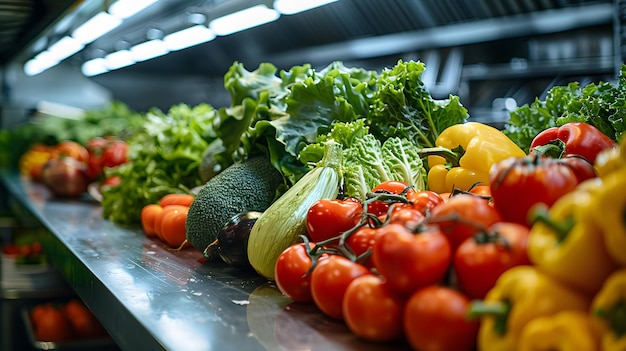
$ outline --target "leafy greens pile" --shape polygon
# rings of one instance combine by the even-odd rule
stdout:
[[[300,156],[301,161],[316,163],[323,158],[325,142],[331,139],[341,144],[344,150],[342,164],[344,183],[343,195],[365,199],[368,192],[375,186],[384,181],[395,180],[402,181],[418,190],[425,189],[426,171],[419,153],[419,148],[409,139],[402,137],[391,137],[382,142],[369,132],[364,119],[360,119],[349,123],[334,123],[330,132],[317,138],[317,143],[308,145],[301,151]]]
[[[335,122],[349,123],[362,119],[364,128],[354,128],[354,132],[371,134],[366,140],[375,140],[382,145],[388,138],[399,137],[403,143],[412,143],[414,147],[433,146],[439,133],[450,125],[462,123],[468,118],[467,111],[461,104],[458,97],[452,95],[447,100],[434,100],[420,79],[425,67],[421,62],[399,60],[394,67],[378,72],[344,66],[341,62],[334,62],[318,72],[309,65],[297,66],[277,74],[277,68],[269,63],[262,63],[257,70],[249,72],[239,63],[235,62],[225,76],[225,86],[232,96],[231,106],[219,109],[216,131],[224,146],[224,151],[215,155],[216,161],[225,167],[235,161],[259,153],[266,153],[272,163],[283,175],[288,185],[292,185],[310,169],[314,153],[300,160],[301,151],[308,145],[318,142],[317,137],[328,133]]]
[[[605,82],[591,83],[583,87],[577,82],[572,82],[565,86],[554,86],[547,93],[544,101],[537,98],[530,104],[523,105],[510,113],[510,118],[505,127],[504,133],[524,150],[528,152],[532,139],[543,130],[551,127],[560,126],[570,122],[583,122],[591,124],[616,141],[620,140],[621,136],[626,128],[626,123],[624,119],[626,115],[626,65],[622,65],[618,79],[616,83]]]
[[[216,140],[213,125],[217,110],[207,104],[200,104],[193,107],[183,104],[171,106],[167,114],[155,108],[145,114],[141,128],[127,140],[129,147],[129,162],[106,170],[106,176],[120,176],[121,182],[118,186],[104,188],[103,193],[103,217],[119,224],[128,225],[138,224],[143,206],[153,203],[158,203],[161,197],[169,193],[189,193],[192,188],[200,185],[199,169],[202,155],[212,141]]]

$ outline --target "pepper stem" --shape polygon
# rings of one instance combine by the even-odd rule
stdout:
[[[497,301],[484,301],[476,300],[471,302],[467,315],[468,319],[474,319],[484,317],[495,317],[494,330],[497,334],[502,335],[506,334],[508,318],[511,310],[511,304],[509,300]]]
[[[460,159],[464,154],[465,150],[460,146],[454,149],[450,149],[443,147],[439,147],[423,148],[419,150],[419,153],[422,158],[430,156],[438,156],[442,157],[453,167],[460,167]]]
[[[615,334],[617,339],[618,339],[626,335],[626,301],[620,301],[619,303],[609,310],[601,308],[596,310],[595,314],[606,321],[610,325],[611,329]]]
[[[542,204],[533,207],[530,211],[529,216],[530,222],[533,224],[538,222],[542,223],[552,230],[556,234],[557,242],[560,243],[565,240],[575,224],[575,220],[571,217],[567,217],[560,221],[558,221],[550,217],[549,212],[547,206]]]
[[[544,156],[556,159],[560,159],[564,155],[566,146],[562,140],[557,139],[553,140],[546,144],[537,146],[532,149],[531,152],[539,156]]]

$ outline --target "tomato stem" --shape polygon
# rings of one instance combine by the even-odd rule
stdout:
[[[507,330],[507,323],[512,304],[508,300],[500,301],[483,301],[477,300],[471,302],[467,317],[473,319],[484,317],[491,317],[495,318],[494,329],[495,332],[500,335],[504,335]]]
[[[481,245],[493,243],[497,245],[502,245],[506,250],[511,250],[510,244],[508,240],[497,232],[495,231],[490,232],[488,231],[480,231],[472,236],[476,243]]]

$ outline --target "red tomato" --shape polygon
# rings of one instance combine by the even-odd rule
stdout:
[[[121,140],[116,140],[107,146],[104,151],[102,155],[102,165],[105,167],[114,167],[124,163],[128,162],[128,147],[127,143]]]
[[[74,332],[69,320],[62,310],[56,308],[49,304],[48,306],[32,315],[35,335],[39,341],[62,342],[69,341],[75,337]]]
[[[407,197],[412,202],[413,208],[418,210],[425,214],[431,211],[435,207],[445,202],[441,195],[435,192],[428,190],[424,190],[422,191],[414,192]]]
[[[345,292],[348,286],[355,278],[370,273],[367,268],[342,256],[336,255],[331,255],[318,263],[311,273],[311,289],[313,300],[318,308],[325,314],[330,317],[343,320],[342,303]]]
[[[528,212],[532,206],[538,203],[543,203],[549,207],[561,196],[573,190],[578,185],[578,179],[572,168],[563,164],[558,160],[545,157],[531,156],[506,159],[494,165],[490,173],[492,198],[494,207],[500,212],[504,220],[528,226]]]
[[[398,181],[386,181],[374,187],[372,190],[373,193],[392,194],[400,194],[406,191],[407,200],[415,191],[411,188],[407,189],[409,187],[406,183]],[[384,201],[380,200],[376,200],[369,203],[368,204],[367,212],[375,215],[376,216],[386,216],[389,208],[389,202]]]
[[[475,185],[468,191],[472,194],[476,194],[482,197],[491,197],[491,189],[489,185]]]
[[[89,153],[86,147],[82,145],[77,142],[69,140],[65,140],[57,144],[55,148],[54,153],[58,157],[70,157],[82,163],[86,164],[89,158]]]
[[[101,137],[97,137],[87,141],[86,146],[89,155],[87,163],[87,172],[90,178],[94,180],[98,178],[103,174],[102,155],[105,147],[110,141],[106,139]]]
[[[121,184],[121,178],[118,176],[111,176],[106,178],[101,182],[100,189],[101,191],[107,187],[114,187],[120,184]]]
[[[362,206],[359,201],[332,199],[322,199],[317,201],[309,208],[306,219],[306,226],[310,239],[315,242],[320,242],[340,235],[341,233],[353,228],[360,221],[362,213]]]
[[[365,225],[360,228],[354,232],[347,238],[346,243],[352,250],[357,257],[361,256],[373,248],[374,244],[379,236],[380,232],[377,228],[375,228]],[[368,259],[361,263],[368,267],[372,267],[371,266],[372,259]]]
[[[419,290],[410,297],[405,307],[403,321],[404,333],[413,349],[423,351],[440,351],[444,350],[465,351],[475,350],[479,323],[475,321],[468,320],[466,316],[470,303],[470,299],[458,291],[442,286],[432,285]]]
[[[594,164],[589,161],[583,157],[576,155],[568,155],[558,160],[559,163],[568,166],[576,176],[579,183],[589,179],[595,178],[597,176]]]
[[[467,239],[460,245],[455,254],[453,263],[460,289],[472,298],[479,299],[484,298],[487,292],[494,286],[497,279],[502,273],[513,266],[531,264],[527,252],[529,229],[521,224],[503,222],[499,222],[490,227],[488,232],[479,234]]]
[[[387,280],[390,287],[399,293],[407,296],[422,287],[441,282],[447,272],[451,261],[451,249],[448,240],[436,227],[428,227],[425,232],[414,234],[402,224],[389,224],[380,228],[381,233],[373,247],[372,256],[373,263],[376,268]]]
[[[312,264],[312,258],[307,254],[304,243],[299,243],[290,246],[283,251],[278,258],[275,267],[275,283],[282,294],[295,301],[302,302],[309,302],[313,301],[310,285],[311,283],[311,275],[307,274]],[[314,248],[315,244],[309,243],[310,248]]]
[[[431,218],[432,222],[438,225],[449,240],[453,250],[454,250],[465,240],[483,228],[487,228],[493,224],[502,220],[501,216],[495,208],[490,205],[489,201],[475,195],[467,194],[458,194],[453,196],[445,203],[438,206],[433,209]]]
[[[388,223],[395,223],[402,224],[409,228],[413,228],[420,224],[424,222],[425,218],[426,218],[423,212],[419,210],[404,204],[393,204],[394,207],[391,212],[388,219]]]
[[[379,342],[390,341],[399,338],[402,334],[402,315],[405,301],[389,288],[382,277],[370,274],[366,274],[355,279],[350,283],[344,295],[342,307],[344,319],[349,329],[356,335],[367,340]]]

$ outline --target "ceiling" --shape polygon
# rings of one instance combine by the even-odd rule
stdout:
[[[61,16],[75,3],[81,2],[74,0],[0,0],[0,66],[4,64],[11,59],[23,48],[27,46],[43,31]]]
[[[251,71],[261,62],[272,62],[280,69],[307,63],[319,67],[337,59],[370,68],[395,62],[399,57],[416,56],[419,51],[489,43],[505,42],[511,44],[477,48],[474,54],[475,61],[500,59],[508,64],[513,55],[525,55],[517,40],[603,25],[610,29],[615,15],[614,0],[340,0],[334,3],[294,15],[283,15],[276,21],[245,31],[217,38],[213,41],[90,78],[91,80],[112,90],[116,97],[137,101],[144,99],[140,107],[186,100],[207,101],[207,95],[223,93],[222,81],[224,74],[235,60],[241,62]],[[146,40],[147,32],[154,29],[165,33],[190,25],[188,18],[190,13],[204,13],[208,20],[235,8],[261,2],[271,5],[272,0],[161,0],[137,16],[125,21],[123,25],[87,46],[84,50],[65,61],[78,71],[82,62]],[[23,62],[37,52],[24,52],[36,37],[72,8],[94,6],[100,10],[113,0],[20,0],[0,1],[0,65],[10,59]],[[471,58],[465,53],[465,64]],[[80,17],[67,16],[77,21]]]
[[[324,66],[331,60],[359,60],[405,53],[422,49],[456,46],[561,31],[609,22],[613,12],[612,8],[613,0],[425,0],[342,0],[296,15],[284,15],[277,21],[249,30],[218,38],[208,43],[132,66],[121,71],[148,72],[161,71],[168,74],[190,73],[222,76],[234,60],[241,61],[253,68],[263,61],[273,62],[282,69],[306,62]],[[204,12],[210,20],[226,5],[251,1],[191,1],[161,0],[161,10],[142,18],[93,43],[83,54],[90,56],[110,52],[122,42],[132,44],[139,40],[145,40],[145,32],[150,28],[163,29],[185,21],[186,15],[193,11]]]

